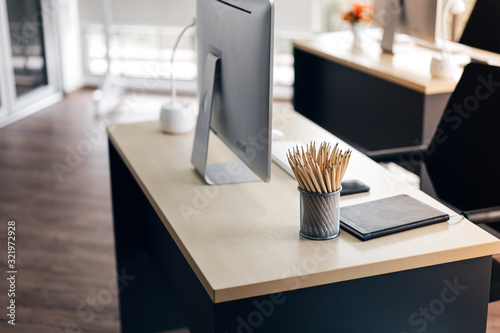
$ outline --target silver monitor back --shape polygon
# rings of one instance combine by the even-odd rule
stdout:
[[[439,37],[441,17],[441,0],[404,0],[404,5],[405,9],[402,23],[406,30],[405,33],[411,36],[428,42],[435,43]]]
[[[209,184],[241,182],[246,180],[237,176],[228,180],[226,176],[215,176],[220,171],[228,166],[220,166],[212,171],[206,163],[209,129],[213,131],[238,157],[256,176],[262,181],[269,182],[271,175],[271,152],[272,106],[274,23],[274,3],[270,0],[197,0],[198,82],[198,94],[200,102],[200,111],[196,130],[192,161],[198,171]]]
[[[374,7],[374,22],[385,30],[382,39],[382,48],[384,52],[393,53],[394,34],[399,32],[430,43],[435,43],[438,38],[441,25],[441,20],[442,0],[375,0]]]

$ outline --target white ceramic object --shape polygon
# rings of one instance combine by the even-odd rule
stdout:
[[[160,125],[161,129],[164,133],[173,134],[181,134],[191,132],[194,128],[196,124],[196,112],[188,105],[183,104],[176,102],[167,102],[162,105],[160,115]]]
[[[437,55],[432,58],[430,70],[431,70],[431,74],[435,77],[450,79],[454,79],[456,75],[459,68],[458,64],[454,60],[453,58],[440,55]]]

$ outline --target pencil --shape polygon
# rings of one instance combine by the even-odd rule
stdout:
[[[316,193],[331,193],[339,190],[349,164],[352,153],[351,148],[345,151],[339,150],[339,144],[337,143],[332,147],[330,143],[323,141],[317,147],[316,142],[311,142],[305,147],[296,146],[287,151],[287,159],[300,188],[306,191]]]

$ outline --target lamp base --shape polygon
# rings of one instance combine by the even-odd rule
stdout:
[[[191,109],[189,104],[185,104],[176,102],[168,102],[161,105],[160,118],[160,125],[161,129],[164,133],[173,134],[181,134],[191,132],[194,128],[196,124],[196,116],[195,112]]]
[[[454,79],[458,71],[458,65],[451,57],[447,57],[440,55],[435,55],[432,59],[430,68],[431,74],[435,77],[443,78],[448,79]]]

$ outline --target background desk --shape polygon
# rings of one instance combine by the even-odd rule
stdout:
[[[294,104],[296,110],[321,126],[364,151],[414,146],[429,142],[433,134],[450,94],[454,89],[459,77],[455,80],[433,78],[430,73],[430,64],[434,51],[409,44],[395,45],[396,55],[382,54],[379,43],[368,38],[362,51],[352,51],[352,33],[348,31],[323,34],[309,40],[294,42],[295,71]],[[500,64],[500,55],[463,46],[473,57],[492,60]]]
[[[438,224],[364,242],[342,231],[337,239],[319,242],[299,237],[299,197],[295,181],[274,164],[272,183],[253,183],[218,186],[206,186],[190,163],[193,135],[163,135],[157,122],[147,123],[112,125],[109,130],[114,223],[118,274],[134,277],[120,284],[120,313],[123,332],[156,332],[187,325],[192,333],[231,332],[414,332],[415,328],[409,320],[420,307],[433,307],[439,318],[428,323],[427,333],[440,332],[468,333],[485,331],[492,254],[500,252],[500,241],[466,220]],[[452,212],[422,192],[400,181],[364,155],[354,151],[346,178],[359,178],[372,188],[371,193],[342,197],[341,205],[349,205],[405,192],[446,212]],[[275,110],[274,127],[284,131],[286,139],[338,142],[337,138],[294,112]],[[210,139],[211,151],[219,158],[229,157],[219,140]],[[467,287],[451,293],[449,283]],[[178,313],[182,313],[183,321],[178,320]]]

